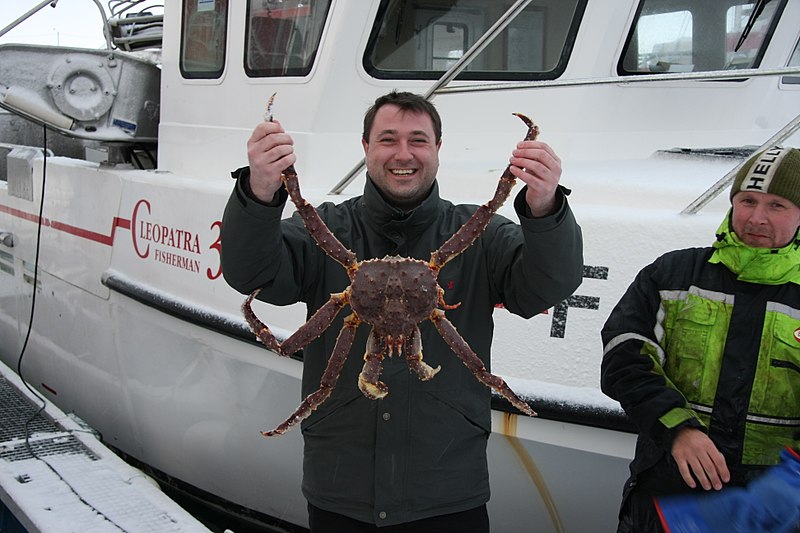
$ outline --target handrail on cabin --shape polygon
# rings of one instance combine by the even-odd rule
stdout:
[[[733,80],[753,77],[790,75],[800,75],[800,66],[793,66],[765,69],[758,68],[689,72],[645,73],[623,77],[615,76],[599,78],[586,78],[543,80],[535,80],[520,82],[503,82],[467,84],[439,89],[436,94],[448,94],[466,92],[478,92],[504,90],[595,85],[626,85],[638,83],[648,83],[664,81],[696,81]]]
[[[755,77],[800,75],[800,66],[760,69],[718,70],[714,71],[643,74],[623,78],[619,77],[537,80],[521,82],[465,84],[453,87],[446,87],[469,62],[461,61],[452,66],[429,90],[425,96],[430,100],[434,95],[473,92],[576,86],[607,85],[627,85],[641,83],[685,81],[699,81],[732,80]],[[364,169],[366,159],[362,159],[330,192],[330,194],[340,194],[349,183]],[[796,118],[764,145],[777,144],[781,140],[774,140],[777,136],[781,139],[788,138],[797,128],[796,123],[793,129],[785,133],[797,120]],[[482,50],[496,35],[489,36],[490,29],[462,58],[473,57],[472,50],[483,42]],[[682,213],[688,213],[690,209],[703,207],[710,199],[701,205],[690,204]],[[456,66],[460,68],[455,72]],[[502,31],[502,26],[498,31]]]
[[[431,100],[435,95],[440,93],[440,89],[448,84],[471,63],[474,58],[500,34],[504,28],[520,14],[532,0],[517,0],[448,70],[432,85],[424,95],[427,100]],[[329,194],[340,194],[344,188],[365,168],[365,160],[363,157],[340,182],[336,184]]]
[[[681,213],[691,215],[696,214],[715,198],[731,184],[735,176],[748,160],[746,159],[739,164],[730,171],[696,199],[687,206]],[[776,145],[780,145],[783,141],[787,139],[800,128],[800,114],[785,126],[752,153],[756,153]]]

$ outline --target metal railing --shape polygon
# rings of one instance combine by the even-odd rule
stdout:
[[[544,80],[536,80],[521,82],[500,82],[464,84],[452,87],[448,86],[472,61],[480,52],[494,40],[517,15],[525,9],[531,0],[518,0],[465,52],[463,56],[434,83],[424,95],[429,101],[438,95],[461,93],[472,93],[494,91],[522,90],[540,88],[609,85],[627,85],[643,83],[689,81],[707,81],[730,80],[769,76],[800,76],[800,66],[763,69],[742,69],[693,72],[657,73],[647,73],[623,77],[615,76],[600,78],[587,78]],[[330,194],[339,194],[365,169],[365,159],[363,158],[330,190]],[[764,145],[776,144],[789,137],[798,127],[795,119],[784,128]],[[713,198],[713,194],[710,189],[684,210],[683,213],[695,213]],[[730,176],[725,176],[715,187],[722,183],[721,188],[730,181]],[[711,198],[706,198],[707,194],[712,194]]]
[[[517,0],[447,71],[433,84],[425,94],[426,99],[431,100],[435,95],[440,93],[440,89],[448,84],[471,63],[474,58],[494,40],[511,21],[529,4],[532,0]],[[365,167],[365,160],[363,157],[341,181],[336,184],[330,192],[332,194],[340,194],[344,189]]]

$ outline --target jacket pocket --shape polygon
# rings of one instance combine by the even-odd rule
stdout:
[[[789,369],[794,371],[800,373],[800,366],[793,362],[779,359],[771,359],[771,365],[772,367]]]
[[[415,411],[409,425],[410,438],[408,444],[410,461],[406,478],[411,508],[419,509],[444,508],[450,506],[470,504],[477,505],[487,500],[489,495],[488,467],[486,451],[490,430],[490,423],[488,419],[488,403],[482,408],[487,414],[472,412],[449,393],[434,393],[418,395]]]
[[[751,412],[782,417],[800,417],[800,341],[796,335],[800,330],[800,320],[780,312],[768,313],[762,345],[762,352],[754,384],[753,394],[751,400]]]
[[[713,399],[717,386],[727,324],[726,320],[720,321],[720,304],[691,295],[678,311],[670,329],[667,333],[667,361],[665,365],[665,372],[679,390],[692,402],[710,403]]]

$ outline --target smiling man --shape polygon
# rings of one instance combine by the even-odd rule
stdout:
[[[366,164],[369,177],[388,202],[399,208],[408,209],[415,207],[428,195],[436,177],[439,165],[438,153],[441,146],[441,124],[435,124],[431,116],[425,113],[402,109],[394,104],[385,104],[366,116],[362,144],[366,157]]]
[[[374,531],[487,533],[489,488],[486,448],[491,428],[490,392],[455,355],[428,320],[420,324],[422,351],[429,366],[443,368],[433,379],[422,381],[409,371],[404,358],[385,356],[381,378],[390,392],[380,400],[367,399],[358,387],[370,326],[362,324],[330,398],[300,424],[304,439],[303,492],[309,503],[309,522],[312,533]],[[525,184],[514,202],[519,224],[496,214],[474,245],[440,269],[439,284],[448,287],[447,301],[462,303],[446,315],[489,370],[494,306],[502,303],[509,312],[528,318],[569,297],[582,281],[582,236],[560,184],[561,162],[549,145],[540,141],[521,141],[510,154],[510,171]],[[396,255],[426,260],[477,210],[477,205],[456,205],[440,197],[437,180],[442,133],[441,118],[433,105],[419,95],[394,91],[377,99],[364,116],[362,143],[368,165],[364,194],[338,204],[324,203],[316,209],[335,236],[361,260]],[[277,121],[257,125],[248,143],[249,166],[233,173],[238,180],[223,216],[222,245],[223,274],[230,285],[246,295],[261,287],[258,298],[279,305],[306,302],[309,316],[350,283],[346,271],[316,245],[297,214],[286,220],[280,219],[287,196],[280,173],[295,162],[292,139]],[[303,350],[302,397],[317,390],[342,325],[344,312],[314,341]]]
[[[630,476],[624,488],[618,532],[663,532],[653,501],[654,497],[722,489],[726,486],[745,487],[765,469],[778,463],[783,448],[797,449],[800,426],[800,226],[800,150],[775,146],[750,158],[737,173],[730,194],[732,208],[718,230],[712,247],[670,251],[642,270],[611,313],[602,331],[604,354],[601,371],[601,389],[620,404],[640,430]],[[741,531],[730,524],[726,531]]]

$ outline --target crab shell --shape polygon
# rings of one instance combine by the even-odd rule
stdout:
[[[417,324],[429,318],[438,303],[440,290],[434,274],[427,262],[396,256],[388,256],[381,259],[366,260],[362,262],[351,284],[350,303],[352,309],[361,320],[371,325],[378,335],[394,339],[410,336]]]

